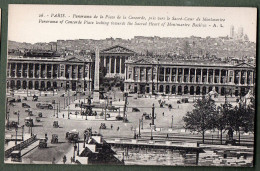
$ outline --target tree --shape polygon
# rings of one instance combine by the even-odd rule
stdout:
[[[192,131],[196,131],[202,134],[202,142],[204,143],[205,136],[205,132],[210,129],[214,128],[214,124],[216,115],[216,107],[215,102],[213,99],[209,98],[207,98],[203,96],[202,99],[198,99],[194,105],[194,109],[190,112],[187,112],[186,116],[183,117],[184,123],[185,121],[185,126],[183,126],[187,129],[189,129]]]
[[[232,106],[231,104],[226,101],[225,102],[225,103],[220,105],[218,108],[217,112],[215,125],[214,127],[218,129],[220,132],[220,143],[222,144],[223,131],[226,129],[228,123],[227,122],[227,118],[226,118],[229,113],[231,112]]]
[[[255,101],[254,97],[252,97],[249,104],[246,103],[246,98],[244,102],[243,101],[239,102],[238,106],[236,106],[230,110],[229,111],[226,116],[227,127],[226,128],[229,132],[229,139],[232,140],[234,131],[237,131],[239,134],[239,144],[240,142],[240,131],[242,130],[245,132],[254,132],[254,128],[255,110]]]

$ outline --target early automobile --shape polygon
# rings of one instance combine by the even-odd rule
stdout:
[[[36,106],[37,108],[42,109],[53,109],[53,108],[52,104],[47,104],[37,103]]]
[[[53,128],[59,128],[59,126],[58,121],[54,121],[53,124]]]
[[[183,98],[181,99],[182,103],[189,103],[189,102],[188,98]]]
[[[38,100],[38,96],[34,95],[32,101],[37,101]]]
[[[26,109],[25,112],[31,112],[31,110],[30,109]]]
[[[116,120],[120,121],[123,120],[123,117],[119,115],[117,117],[116,115]]]
[[[17,150],[13,151],[12,150],[10,157],[11,157],[11,161],[16,162],[21,162],[22,161],[21,152]]]
[[[41,138],[40,137],[39,142],[38,148],[47,148],[47,139],[45,138]]]
[[[38,117],[43,117],[42,112],[39,112],[38,115]]]
[[[33,121],[34,120],[30,117],[26,117],[25,120],[25,124],[27,127],[31,127],[34,126]]]
[[[36,117],[36,122],[40,122],[41,121],[39,117]]]
[[[134,107],[132,108],[132,112],[140,112],[140,110],[138,108]]]
[[[100,128],[101,129],[106,129],[106,127],[105,123],[101,123]]]
[[[113,106],[108,106],[108,108],[107,109],[111,111],[116,111],[120,108]]]
[[[8,123],[7,121],[6,127],[13,128],[17,128],[18,126],[18,122],[14,121],[9,121]]]
[[[30,108],[30,106],[26,103],[22,103],[22,107],[25,108]]]
[[[75,129],[73,130],[72,130],[66,133],[66,139],[70,142],[78,142],[79,140],[79,132]]]
[[[58,135],[56,134],[52,134],[51,144],[52,143],[53,144],[54,143],[58,143]]]

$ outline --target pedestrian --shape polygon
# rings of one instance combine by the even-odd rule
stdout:
[[[63,116],[64,119],[64,112],[62,116]]]
[[[164,116],[164,112],[163,111],[162,116]]]
[[[63,163],[65,164],[67,160],[66,155],[64,155],[63,158]]]
[[[166,137],[168,140],[169,137],[168,132]]]
[[[118,125],[117,131],[120,131],[118,130],[120,129]]]
[[[150,122],[149,126],[150,124],[150,128],[152,124]]]
[[[113,129],[113,125],[111,123],[111,129]]]

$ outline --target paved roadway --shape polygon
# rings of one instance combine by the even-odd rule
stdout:
[[[138,121],[142,116],[143,112],[152,113],[151,107],[154,102],[156,117],[155,123],[157,127],[168,129],[172,124],[172,115],[173,117],[173,128],[180,131],[183,127],[183,121],[182,119],[186,112],[192,110],[193,106],[193,103],[177,104],[177,98],[169,100],[165,99],[166,103],[173,104],[173,109],[163,108],[159,107],[158,99],[136,98],[136,95],[130,95],[129,100],[129,106],[135,106],[139,108],[141,112],[133,112],[128,107],[127,114],[130,123],[124,123],[121,121],[100,121],[78,120],[63,118],[60,115],[58,119],[54,114],[54,110],[43,110],[36,108],[36,103],[43,102],[47,102],[51,103],[52,100],[59,101],[62,110],[64,107],[64,101],[69,97],[59,97],[63,92],[53,95],[51,92],[48,96],[40,96],[38,102],[33,102],[32,97],[28,97],[28,101],[21,101],[30,105],[34,115],[32,117],[34,120],[33,134],[37,134],[37,138],[43,138],[47,132],[49,140],[47,149],[36,149],[32,152],[26,155],[26,161],[32,159],[35,161],[45,161],[50,162],[54,160],[57,161],[68,151],[72,148],[72,144],[68,143],[65,139],[66,132],[73,129],[79,130],[81,139],[83,139],[83,131],[87,128],[92,127],[93,130],[101,133],[106,137],[125,137],[132,138],[138,125]],[[28,116],[24,108],[21,107],[21,103],[15,103],[15,107],[10,107],[10,120],[17,121],[18,117],[12,113],[15,111],[20,111],[20,125],[24,125],[24,118]],[[59,140],[59,144],[51,144],[50,142],[52,134],[58,134]],[[109,92],[110,96],[116,100],[123,99],[121,91],[114,94]],[[145,130],[150,129],[151,120],[144,120],[143,127]],[[39,112],[43,112],[43,118],[41,118],[41,122],[36,122],[35,119]],[[108,128],[105,130],[99,130],[100,124],[105,122]],[[58,128],[53,128],[53,121],[58,120],[60,127]],[[6,130],[6,134],[15,134],[15,130]],[[190,136],[190,134],[179,132],[178,136],[184,135],[185,136]],[[162,133],[153,133],[158,135],[166,136],[166,132]],[[148,137],[150,133],[148,132],[141,135]],[[25,132],[29,132],[29,128],[25,126]],[[70,100],[73,101],[75,97],[70,96]],[[113,129],[109,128],[113,124]],[[22,131],[18,130],[18,135]],[[251,135],[248,139],[253,139]],[[78,99],[84,97],[77,97]],[[70,95],[73,95],[72,91]],[[117,130],[118,126],[120,130]],[[170,133],[169,136],[173,136]],[[199,134],[197,137],[201,137]]]

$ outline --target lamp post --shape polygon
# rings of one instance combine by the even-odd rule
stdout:
[[[22,141],[24,141],[24,124],[22,127]]]
[[[172,117],[171,128],[173,128],[173,114]]]
[[[141,135],[141,119],[139,119],[139,138]]]
[[[74,147],[73,158],[74,163],[75,161],[75,151],[77,150],[77,146],[75,141]]]
[[[19,122],[20,112],[19,109],[17,114],[18,120],[18,124],[19,126]]]
[[[15,145],[17,145],[17,135],[18,127],[19,126],[15,127],[16,136],[15,141]]]
[[[151,138],[149,139],[153,140],[153,136],[152,133],[153,127],[151,125]]]

